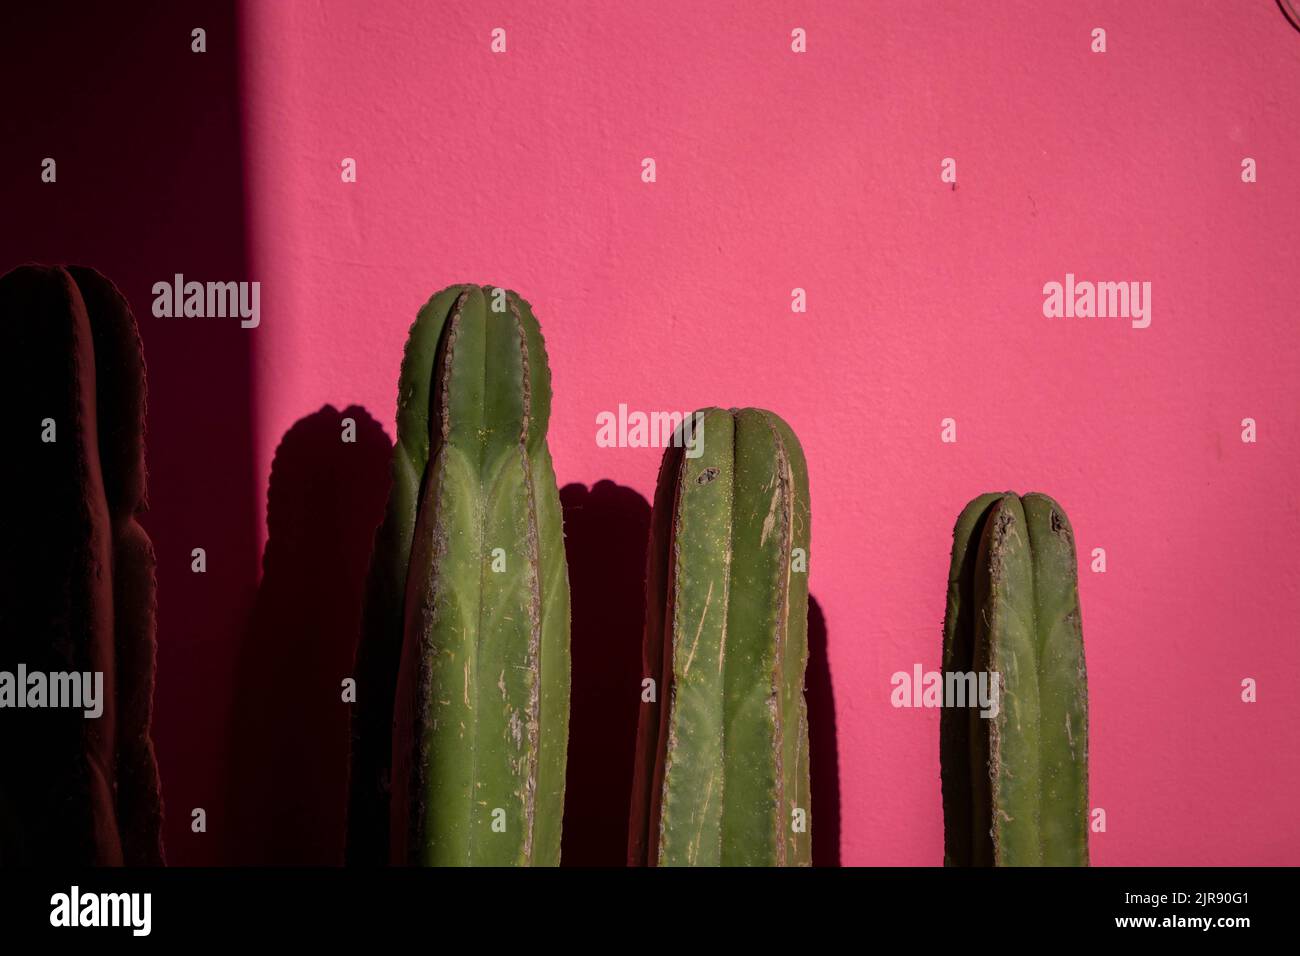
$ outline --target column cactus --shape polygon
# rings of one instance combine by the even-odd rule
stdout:
[[[550,377],[540,328],[527,301],[503,289],[458,284],[433,296],[420,312],[409,333],[400,376],[390,499],[374,543],[358,655],[347,859],[354,864],[389,862],[420,865],[555,865],[559,862],[567,741],[569,682],[569,594],[558,489],[546,441],[551,399]]]
[[[3,572],[0,576],[0,670],[12,674],[102,674],[101,713],[93,718],[82,709],[6,709],[0,713],[0,748],[10,769],[0,776],[0,864],[150,865],[163,863],[160,784],[150,731],[155,669],[155,557],[150,540],[136,518],[146,509],[145,430],[146,381],[140,334],[127,302],[109,280],[90,268],[23,266],[0,278],[0,354],[6,362],[6,414],[18,431],[13,440],[31,443],[21,454],[22,466],[4,468],[8,507],[2,511]]]
[[[803,685],[807,656],[809,509],[807,468],[799,442],[787,424],[770,411],[710,409],[689,417],[662,462],[654,504],[647,567],[647,611],[643,645],[643,672],[654,681],[655,699],[641,705],[628,853],[630,865],[809,865],[811,861],[809,740]]]
[[[941,715],[940,747],[945,828],[945,864],[959,866],[1088,865],[1087,688],[1073,531],[1062,507],[1046,495],[982,494],[965,507],[956,524],[948,586],[943,651],[944,674],[986,672],[1000,676],[1000,697],[995,715],[983,718],[978,707],[945,708]]]

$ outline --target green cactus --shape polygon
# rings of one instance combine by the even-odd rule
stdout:
[[[654,505],[647,568],[647,610],[643,649],[644,673],[655,681],[655,700],[641,705],[628,853],[630,865],[807,865],[811,863],[809,745],[803,682],[807,658],[809,504],[806,462],[797,438],[785,422],[768,411],[706,409],[689,418],[662,462]]]
[[[984,494],[967,505],[956,523],[947,598],[943,652],[944,674],[980,672],[1000,674],[1000,698],[995,715],[983,719],[977,707],[946,707],[941,714],[941,753],[946,865],[961,866],[1088,865],[1087,688],[1073,531],[1063,509],[1046,495]]]
[[[91,269],[23,266],[0,278],[0,355],[6,360],[7,412],[31,445],[20,467],[4,468],[8,506],[3,512],[4,572],[0,577],[0,670],[9,674],[103,674],[99,717],[86,717],[84,709],[6,709],[0,717],[0,747],[9,770],[0,775],[0,864],[151,865],[163,863],[160,784],[150,731],[155,667],[155,558],[150,540],[136,518],[147,507],[144,450],[146,383],[139,331],[126,301],[108,279]]]
[[[402,365],[390,498],[373,550],[358,656],[347,858],[353,864],[390,862],[423,865],[559,865],[566,762],[569,688],[569,593],[559,496],[546,438],[551,399],[550,376],[540,329],[528,303],[511,291],[460,284],[436,294],[422,309],[411,329]]]

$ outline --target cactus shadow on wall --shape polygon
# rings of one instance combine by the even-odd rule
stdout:
[[[819,602],[810,596],[808,631],[809,657],[805,679],[805,688],[809,717],[809,737],[811,790],[812,858],[814,866],[838,866],[840,862],[840,800],[835,708],[827,654],[828,633],[825,617]]]
[[[561,490],[572,605],[572,675],[570,733],[561,860],[565,866],[622,866],[626,862],[628,818],[631,793],[641,678],[641,647],[645,597],[645,566],[651,507],[642,494],[604,479],[590,487],[572,483]]]
[[[342,864],[345,829],[351,705],[342,701],[342,681],[352,675],[365,577],[375,529],[382,515],[388,487],[391,444],[383,429],[364,409],[352,405],[341,412],[329,405],[295,423],[283,437],[273,461],[267,504],[268,537],[263,560],[263,577],[236,671],[231,735],[228,854],[232,863],[328,865]],[[343,441],[345,418],[355,420],[355,443]]]

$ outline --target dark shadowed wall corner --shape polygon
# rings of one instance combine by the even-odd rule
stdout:
[[[199,281],[241,281],[248,276],[236,3],[211,1],[198,9],[161,0],[114,4],[52,2],[5,4],[0,15],[0,191],[0,273],[24,262],[84,264],[98,269],[120,286],[139,320],[147,364],[149,511],[142,519],[158,556],[158,677],[154,726],[166,814],[165,835],[169,863],[201,864],[219,861],[229,834],[223,823],[227,741],[236,653],[257,582],[258,477],[253,472],[254,415],[249,357],[256,333],[228,320],[154,318],[152,286],[179,273]],[[206,29],[207,53],[191,52],[191,29]],[[207,811],[207,833],[191,831],[193,809]],[[41,182],[42,161],[55,159],[55,182]],[[206,572],[191,571],[194,548],[206,552]]]

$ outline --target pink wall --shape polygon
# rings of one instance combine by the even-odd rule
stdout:
[[[943,855],[936,712],[890,707],[890,674],[938,664],[951,524],[967,499],[984,490],[1048,491],[1069,510],[1082,554],[1105,547],[1109,572],[1080,574],[1092,708],[1092,798],[1110,824],[1092,843],[1096,864],[1300,863],[1293,795],[1300,781],[1296,574],[1300,343],[1295,331],[1300,221],[1300,37],[1271,2],[878,3],[246,2],[241,12],[252,275],[263,283],[261,327],[249,332],[259,421],[254,457],[263,477],[284,432],[323,404],[363,406],[391,434],[396,376],[408,323],[431,292],[460,280],[508,285],[530,299],[545,328],[556,391],[550,441],[561,484],[609,479],[651,497],[659,451],[595,447],[595,414],[603,409],[754,405],[778,410],[802,438],[811,473],[814,521],[811,591],[825,612],[838,741],[842,862],[852,864],[937,864]],[[1152,282],[1153,324],[1140,331],[1122,320],[1044,319],[1042,285],[1065,277]],[[942,158],[957,159],[957,189],[939,181]],[[1259,703],[1239,702],[1241,678],[1258,680]],[[807,288],[808,314],[790,313],[791,288]],[[508,53],[489,52],[489,32],[507,28]],[[808,30],[808,53],[790,52],[791,28]],[[942,418],[957,419],[958,443],[940,443]],[[1108,52],[1090,53],[1090,30],[1106,28]],[[342,157],[358,160],[358,182],[340,182]],[[1245,416],[1258,420],[1258,443],[1239,440]],[[644,156],[657,159],[658,182],[640,181]],[[1258,161],[1258,183],[1240,181],[1245,156]]]

